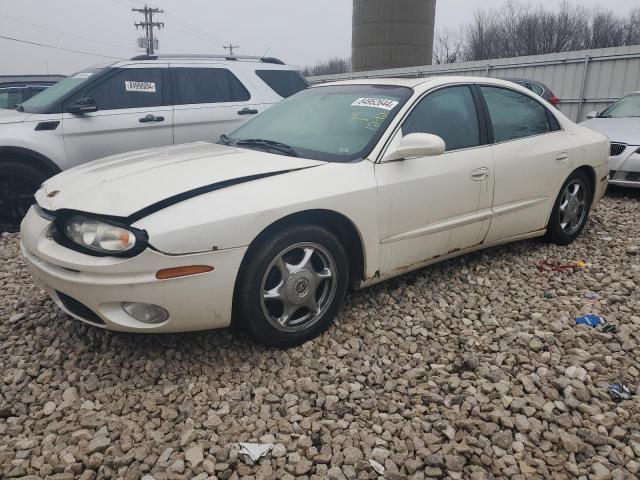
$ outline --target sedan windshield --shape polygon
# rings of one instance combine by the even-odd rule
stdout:
[[[71,91],[80,85],[90,80],[92,76],[102,69],[93,68],[79,72],[62,80],[19,105],[19,110],[29,113],[47,113],[49,107],[58,102]]]
[[[224,143],[236,145],[243,148],[263,149],[271,152],[298,156],[311,159],[336,162],[347,162],[365,158],[371,151],[393,119],[411,95],[413,90],[405,87],[373,85],[343,85],[311,88],[282,101],[222,139]]]
[[[622,98],[622,99],[612,105],[599,115],[600,118],[617,118],[640,117],[640,94],[633,94]]]

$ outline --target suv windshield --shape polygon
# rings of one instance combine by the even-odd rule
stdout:
[[[640,94],[633,94],[622,98],[622,99],[612,105],[599,115],[600,118],[617,118],[636,117],[640,117]]]
[[[81,71],[62,80],[24,102],[19,107],[21,111],[32,113],[47,113],[49,107],[58,102],[70,92],[77,87],[90,80],[97,72],[101,71],[101,69],[94,68]]]
[[[412,93],[410,88],[394,86],[368,85],[344,85],[310,88],[282,101],[242,126],[224,139],[228,143],[232,143],[244,148],[262,148],[274,152],[273,146],[277,143],[281,151],[285,148],[303,158],[337,162],[346,162],[365,158],[373,148],[385,130]]]

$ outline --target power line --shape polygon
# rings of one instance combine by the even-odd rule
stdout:
[[[166,16],[173,19],[174,22],[181,24],[185,27],[191,32],[210,40],[222,40],[221,38],[209,33],[206,33],[196,28],[185,20],[178,16],[174,14],[170,13],[166,13]]]
[[[122,57],[118,57],[106,55],[83,51],[71,49],[40,43],[6,36],[0,35],[0,39],[3,39],[27,44],[49,48],[68,52],[100,57],[118,60],[122,60]]]
[[[205,38],[208,40],[213,40],[218,41],[222,40],[221,38],[197,28],[190,24],[189,21],[184,18],[170,12],[165,11],[164,14],[170,22],[175,24],[181,30],[195,37]],[[135,4],[141,5],[145,5],[145,2],[137,0],[109,0],[118,4],[129,7]],[[158,3],[151,2],[159,8],[162,8]],[[129,1],[129,4],[124,3]]]
[[[166,18],[166,22],[171,24],[179,30],[193,37],[210,41],[222,41],[223,39],[210,33],[207,33],[197,28],[191,24],[184,18],[170,12],[165,11],[164,14]],[[145,2],[138,0],[109,0],[112,2],[123,6],[130,7],[134,5],[145,5]],[[155,2],[149,2],[159,8],[162,7]]]
[[[107,45],[118,48],[129,48],[122,45],[115,44],[99,40],[92,39],[76,34],[59,30],[46,26],[20,19],[8,16],[3,14],[0,18],[4,18],[12,21],[36,27],[45,30],[60,34],[69,36],[84,40]]]

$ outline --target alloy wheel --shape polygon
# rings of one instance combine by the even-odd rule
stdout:
[[[581,180],[576,178],[565,187],[560,204],[560,210],[559,215],[560,225],[563,231],[567,235],[573,235],[580,229],[587,215],[587,191],[586,187]]]
[[[307,329],[319,321],[330,306],[335,296],[337,288],[337,273],[336,264],[330,253],[320,245],[309,241],[290,246],[277,255],[266,270],[261,283],[261,308],[268,322],[276,329],[286,332],[297,332]]]

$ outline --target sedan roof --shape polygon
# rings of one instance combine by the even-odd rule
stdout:
[[[430,87],[455,83],[476,83],[509,86],[513,86],[512,82],[498,79],[483,77],[459,76],[437,76],[433,77],[410,77],[365,78],[316,84],[312,87],[347,85],[379,85],[402,86],[411,88],[422,87]]]

